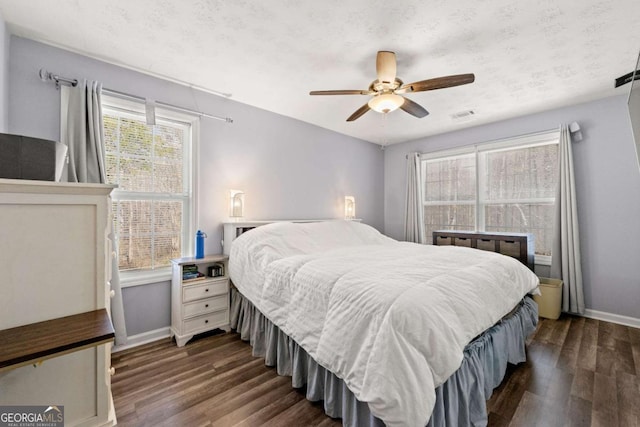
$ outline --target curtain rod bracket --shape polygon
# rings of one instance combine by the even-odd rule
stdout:
[[[54,82],[57,90],[59,90],[61,83],[72,87],[76,87],[78,83],[78,79],[72,79],[56,75],[48,71],[44,68],[39,69],[39,77],[43,82],[52,81]]]

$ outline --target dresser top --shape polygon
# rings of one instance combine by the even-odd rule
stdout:
[[[117,187],[116,185],[89,183],[79,183],[59,182],[35,180],[10,179],[0,178],[0,193],[26,193],[63,194],[81,194],[85,195],[89,194],[102,195],[109,195],[113,189]]]

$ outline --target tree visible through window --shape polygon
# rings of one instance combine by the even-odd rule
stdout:
[[[157,117],[157,125],[147,125],[143,115],[138,111],[115,108],[107,104],[103,109],[104,131],[106,151],[106,167],[107,183],[119,185],[112,195],[115,230],[119,245],[119,270],[153,269],[170,265],[170,259],[182,256],[182,249],[185,232],[187,233],[191,199],[190,169],[189,165],[191,137],[191,124]]]
[[[536,138],[537,142],[490,145],[448,155],[444,153],[433,153],[425,156],[423,162],[423,183],[425,230],[428,242],[435,230],[474,230],[492,232],[513,232],[534,233],[536,256],[551,256],[555,194],[557,181],[558,164],[557,159],[558,147],[556,133]]]
[[[466,155],[455,156],[438,159],[423,161],[423,171],[425,179],[424,192],[425,209],[424,214],[426,236],[431,237],[433,231],[446,229],[455,230],[475,230],[476,202],[476,175],[475,154],[464,154]]]
[[[554,206],[558,167],[557,144],[547,144],[538,146],[480,153],[480,161],[486,165],[480,178],[484,188],[480,195],[480,203],[482,211],[481,221],[484,225],[484,231],[493,232],[525,232],[534,234],[535,240],[536,255],[551,256],[553,237]]]

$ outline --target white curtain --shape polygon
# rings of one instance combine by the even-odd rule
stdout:
[[[405,240],[410,242],[421,243],[425,243],[424,228],[424,210],[421,183],[421,161],[419,153],[410,153],[407,157],[406,202],[405,205]]]
[[[562,125],[560,129],[559,154],[559,177],[556,198],[554,230],[554,239],[552,249],[551,277],[563,279],[563,296],[562,311],[581,314],[585,312],[581,265],[576,194],[570,131],[566,125]]]
[[[80,80],[76,87],[63,86],[61,96],[61,141],[67,145],[69,153],[68,174],[68,182],[106,183],[105,166],[105,151],[101,101],[101,82]],[[116,294],[111,300],[111,317],[115,331],[115,345],[122,345],[126,343],[127,338],[118,268],[117,245],[113,232],[113,226],[111,226],[109,236],[112,242],[110,289]]]

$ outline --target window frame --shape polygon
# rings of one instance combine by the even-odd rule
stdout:
[[[183,146],[183,188],[181,193],[162,193],[122,190],[117,187],[111,192],[111,204],[126,200],[166,200],[181,201],[183,206],[181,236],[181,257],[193,255],[193,247],[190,243],[194,234],[197,221],[197,161],[199,148],[200,120],[198,116],[172,110],[166,108],[156,107],[156,119],[158,123],[165,123],[176,124],[188,128],[189,138]],[[107,94],[102,94],[102,113],[113,114],[123,117],[146,121],[144,101],[137,101]],[[123,288],[167,281],[171,279],[171,265],[160,267],[120,271],[120,283]]]
[[[551,198],[494,200],[489,203],[484,198],[484,193],[486,182],[480,178],[486,169],[486,153],[555,144],[559,144],[560,130],[550,130],[527,135],[475,144],[452,149],[440,150],[421,154],[421,179],[420,184],[423,201],[423,207],[430,206],[440,206],[442,202],[427,202],[425,196],[426,188],[425,184],[426,173],[425,163],[431,160],[439,160],[473,154],[475,161],[475,176],[476,196],[474,201],[446,201],[452,205],[475,205],[475,231],[484,232],[486,227],[484,209],[486,204],[505,203],[509,202],[513,203],[550,202],[555,203],[555,197]],[[534,255],[534,263],[538,265],[551,265],[552,256],[542,255]],[[431,243],[430,236],[426,236],[427,243]]]

